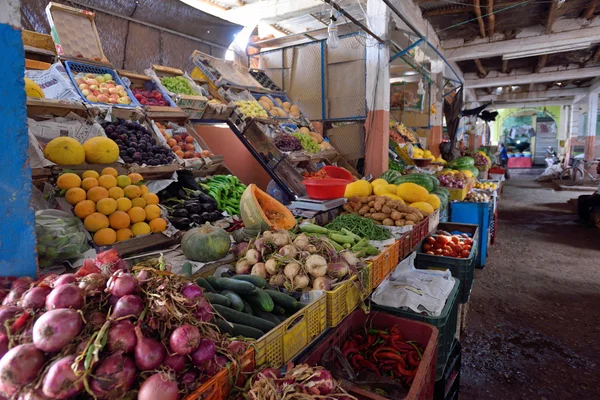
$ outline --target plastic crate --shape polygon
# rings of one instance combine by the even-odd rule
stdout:
[[[108,68],[67,60],[63,62],[68,75],[77,91],[85,103],[96,104],[126,108],[133,108],[141,106],[130,90],[121,80],[115,70]],[[76,82],[74,77],[79,73],[89,73],[97,75],[100,74],[107,74],[111,75],[116,85],[121,85],[124,89],[131,100],[131,104],[116,104],[97,102],[92,102],[86,99]]]
[[[429,215],[429,220],[428,233],[430,233],[434,231],[437,227],[440,221],[440,209],[436,209],[434,213]]]
[[[454,286],[447,300],[444,308],[439,316],[428,316],[409,311],[405,311],[395,308],[383,306],[372,303],[372,311],[380,311],[400,317],[423,322],[433,325],[438,329],[438,344],[436,370],[436,381],[441,379],[452,349],[455,338],[457,324],[458,308],[457,300],[460,283],[459,279],[454,278]]]
[[[429,215],[425,219],[418,224],[414,226],[411,232],[411,248],[415,248],[429,233]]]
[[[453,222],[468,224],[474,224],[478,225],[479,229],[478,254],[476,258],[475,265],[476,268],[482,268],[486,265],[488,237],[490,214],[490,209],[491,203],[487,202],[486,203],[462,202],[456,202],[451,204],[450,209],[450,221]]]
[[[448,190],[450,197],[449,195],[449,200],[452,201],[463,201],[466,197],[467,194],[470,188],[466,187],[461,189],[457,188],[450,188],[446,187],[444,188]]]
[[[232,363],[229,367],[222,370],[206,382],[192,393],[186,396],[184,400],[223,400],[227,399],[234,385],[243,386],[244,382],[248,376],[254,373],[255,369],[254,349],[251,347],[240,357],[240,366],[238,367],[236,362]],[[235,378],[231,375],[234,374]]]
[[[409,232],[397,240],[398,246],[398,262],[399,262],[405,258],[411,253],[413,248],[411,245],[411,232]],[[392,267],[392,271],[394,269],[397,264]]]
[[[422,242],[419,246],[415,260],[415,267],[419,269],[443,270],[450,269],[452,276],[460,280],[460,285],[458,295],[458,303],[463,304],[469,301],[474,279],[474,273],[475,261],[478,250],[478,243],[479,229],[476,225],[468,224],[446,223],[440,223],[438,228],[450,232],[459,231],[465,233],[470,234],[473,239],[473,246],[470,254],[468,258],[458,258],[424,254],[426,253],[422,251]]]
[[[421,322],[406,319],[380,312],[375,312],[368,315],[356,310],[336,328],[332,330],[304,356],[298,362],[314,365],[319,365],[322,354],[328,349],[334,346],[341,348],[343,343],[356,331],[364,330],[366,326],[376,329],[386,329],[392,326],[398,326],[401,334],[404,339],[417,342],[425,348],[420,366],[419,366],[413,382],[407,395],[404,399],[410,400],[421,399],[432,399],[434,390],[438,331],[434,326]],[[343,381],[344,388],[359,399],[388,400],[387,398],[359,388],[347,381]]]
[[[399,244],[397,240],[393,245],[389,246],[371,261],[372,289],[376,288],[389,274],[398,263],[398,250]]]
[[[254,345],[256,365],[260,366],[265,364],[269,364],[277,369],[292,359],[316,338],[326,330],[327,298],[323,295],[287,319],[275,328],[256,341]]]
[[[371,265],[367,263],[367,266],[360,272],[362,289],[357,275],[346,281],[334,290],[325,292],[327,301],[327,327],[332,328],[336,326],[341,322],[357,308],[360,302],[367,298],[370,294],[372,290],[371,279]]]
[[[252,93],[252,95],[257,102],[258,102],[260,98],[265,97],[269,98],[274,104],[277,108],[279,108],[284,111],[284,113],[287,115],[283,117],[279,116],[275,116],[269,111],[265,109],[265,110],[271,118],[279,120],[287,120],[291,118],[291,117],[288,113],[283,107],[279,107],[275,102],[273,97],[268,94],[256,93]],[[258,103],[264,108],[260,102]]]
[[[453,344],[451,352],[445,369],[442,378],[436,381],[434,391],[434,400],[451,400],[457,398],[460,386],[460,375],[462,363],[461,345],[459,341],[455,340]]]
[[[274,91],[282,91],[282,90],[277,84],[273,82],[269,76],[264,72],[260,70],[250,68],[249,72],[263,87]]]

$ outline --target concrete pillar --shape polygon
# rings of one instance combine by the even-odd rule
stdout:
[[[378,177],[388,169],[389,116],[390,90],[389,62],[390,56],[389,46],[385,44],[380,44],[374,39],[369,36],[367,40],[366,63],[366,92],[367,118],[365,122],[366,133],[365,148],[365,173]],[[385,40],[388,36],[390,11],[382,0],[368,0],[367,7],[369,26],[374,33]]]
[[[577,138],[579,134],[579,127],[581,112],[580,106],[574,102],[571,107],[570,112],[568,128],[568,133],[566,136],[565,151],[564,166],[568,166],[569,160],[571,157],[573,146],[575,145]]]
[[[0,59],[0,93],[2,97],[0,104],[0,135],[4,140],[0,150],[0,159],[2,163],[0,170],[0,213],[3,227],[0,231],[0,276],[36,276],[36,266],[34,214],[30,206],[32,183],[32,178],[27,156],[28,140],[26,106],[26,100],[24,88],[24,52],[21,34],[20,17],[20,0],[0,1],[0,42],[2,46],[3,55]]]
[[[585,160],[593,160],[595,151],[595,141],[597,121],[598,111],[598,92],[593,92],[589,94],[588,103],[588,111],[587,126],[585,142]]]

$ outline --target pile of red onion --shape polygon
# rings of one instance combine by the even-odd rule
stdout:
[[[33,399],[65,399],[86,397],[103,399],[129,397],[128,392],[137,391],[139,400],[162,399],[179,399],[196,389],[247,349],[243,342],[228,342],[208,323],[212,318],[211,306],[202,296],[202,289],[186,278],[146,268],[128,272],[125,264],[112,251],[99,254],[97,260],[88,260],[76,274],[49,274],[34,281],[30,278],[0,279],[0,398]]]

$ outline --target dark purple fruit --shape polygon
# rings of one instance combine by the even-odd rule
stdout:
[[[127,153],[132,156],[136,151],[136,149],[132,147],[128,147],[130,148],[127,148]]]
[[[128,157],[122,157],[123,161],[126,163],[133,163],[134,161],[132,157],[126,156]]]
[[[105,133],[108,135],[114,133],[115,131],[114,127],[109,125],[110,126],[105,127]]]
[[[135,153],[133,157],[132,157],[134,161],[139,162],[143,161],[142,160],[142,158],[140,154],[139,153]]]
[[[128,140],[128,139],[127,135],[123,134],[120,134],[118,137],[118,139],[124,142],[124,141]]]
[[[128,156],[128,152],[125,150],[120,150],[119,154],[121,158]]]

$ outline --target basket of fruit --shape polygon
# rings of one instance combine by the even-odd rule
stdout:
[[[155,121],[153,123],[153,127],[160,132],[161,136],[177,157],[185,162],[189,160],[192,162],[199,161],[203,158],[211,156],[213,154],[207,148],[203,148],[185,126],[181,126],[175,123],[167,121],[162,123]]]
[[[130,71],[118,70],[120,77],[125,78],[130,82],[129,88],[137,101],[143,106],[148,107],[169,107],[176,108],[177,106],[164,89],[158,85],[148,76],[135,73]]]
[[[181,70],[173,68],[153,65],[153,68],[145,70],[144,73],[152,78],[155,83],[170,95],[174,102],[194,119],[200,119],[205,109],[208,102],[207,93],[199,86],[186,74]]]
[[[85,102],[95,104],[102,104],[111,105],[128,108],[133,108],[140,105],[131,92],[123,83],[115,71],[109,68],[92,65],[74,61],[66,60],[64,65],[68,75],[78,92]]]

